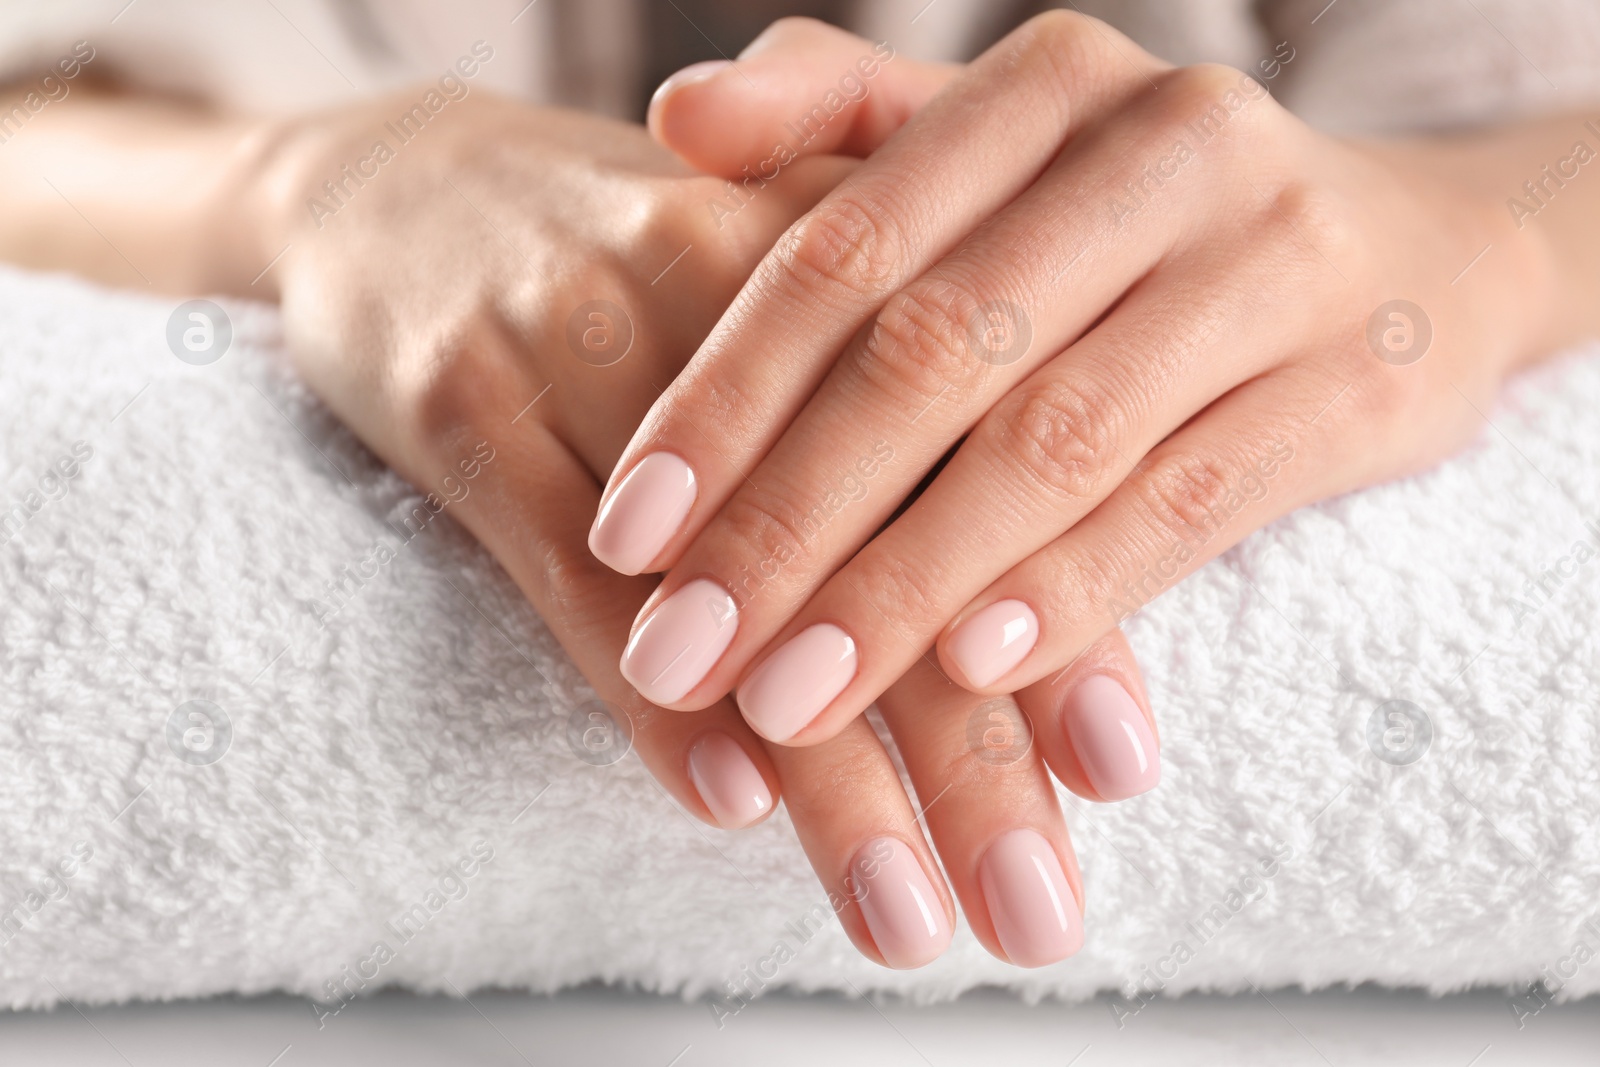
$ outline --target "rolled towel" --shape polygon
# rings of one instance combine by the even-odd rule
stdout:
[[[1087,884],[1087,945],[1075,959],[1032,972],[992,960],[964,929],[944,959],[918,972],[889,972],[861,959],[845,939],[783,813],[756,829],[730,834],[699,825],[658,789],[517,589],[449,515],[473,478],[421,494],[369,454],[288,371],[275,309],[246,303],[192,304],[0,269],[0,468],[8,477],[0,504],[0,1000],[18,1006],[291,990],[328,1026],[352,998],[386,985],[461,994],[488,985],[545,991],[596,980],[702,995],[720,1026],[766,989],[897,991],[928,1001],[995,984],[1032,998],[1113,992],[1112,1010],[1124,1024],[1156,995],[1374,981],[1445,991],[1483,983],[1512,989],[1511,1009],[1600,988],[1600,651],[1600,348],[1590,347],[1515,383],[1473,447],[1433,472],[1296,511],[1146,604],[1126,623],[1162,726],[1164,779],[1153,793],[1112,806],[1063,797]],[[473,477],[494,477],[495,442],[486,441]],[[1244,501],[1278,491],[1266,476],[1238,488]],[[1313,459],[1291,440],[1277,467]]]

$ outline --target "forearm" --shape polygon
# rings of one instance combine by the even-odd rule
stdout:
[[[221,292],[273,297],[270,276],[251,284],[282,246],[272,247],[262,220],[268,212],[260,176],[279,136],[273,123],[217,115],[184,103],[98,91],[82,85],[68,97],[5,127],[0,161],[0,258],[31,268],[66,270],[109,283],[178,293]],[[9,114],[27,88],[0,91],[0,115]]]
[[[277,210],[266,172],[283,137],[282,124],[218,114],[178,102],[99,91],[82,85],[68,98],[1,130],[0,161],[0,258],[31,268],[68,270],[106,282],[183,293],[209,291],[272,297],[276,292],[271,273],[260,274],[284,245],[267,221]],[[1529,341],[1529,358],[1600,332],[1600,303],[1591,299],[1600,281],[1600,111],[1567,115],[1462,135],[1373,142],[1372,151],[1431,171],[1480,197],[1506,220],[1505,247],[1487,251],[1516,257],[1538,273],[1547,298],[1539,335]],[[22,87],[0,91],[0,115],[7,114],[27,89]]]

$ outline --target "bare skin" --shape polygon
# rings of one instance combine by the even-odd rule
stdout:
[[[645,569],[666,572],[634,630],[691,579],[734,585],[747,563],[783,552],[835,472],[871,440],[885,439],[903,459],[882,480],[879,505],[844,513],[739,610],[731,643],[669,707],[696,708],[736,691],[747,720],[769,740],[801,746],[823,741],[856,716],[931,645],[948,677],[977,693],[1014,692],[1031,713],[1058,701],[1057,673],[1131,612],[1262,525],[1300,505],[1427,467],[1470,441],[1507,375],[1600,328],[1600,184],[1581,169],[1597,138],[1577,114],[1451,137],[1361,143],[1325,136],[1288,114],[1254,78],[1222,66],[1171,67],[1096,20],[1060,11],[1031,20],[964,70],[892,60],[808,144],[796,145],[792,127],[872,43],[798,19],[776,25],[731,69],[703,68],[662,88],[652,106],[651,128],[698,168],[732,177],[766,165],[784,141],[797,153],[848,151],[866,160],[765,258],[699,352],[652,409],[612,476],[608,496],[641,458],[661,451],[680,456],[698,476],[695,504]],[[852,640],[855,673],[811,702],[760,698],[760,671],[804,658],[789,641],[829,626]],[[992,604],[1029,606],[1037,638],[1019,658],[963,656],[962,628]],[[973,323],[994,320],[1032,338],[1025,351],[989,360],[973,346]],[[912,507],[882,528],[892,509],[952,449],[954,454]],[[1524,187],[1554,163],[1567,177],[1534,201]],[[1526,214],[1507,206],[1511,197],[1543,208]]]
[[[718,225],[704,205],[725,194],[722,180],[697,176],[633,127],[474,95],[450,108],[332,214],[315,218],[306,201],[368,151],[383,122],[414,101],[409,93],[339,111],[270,122],[85,87],[36,117],[0,151],[0,257],[32,267],[66,269],[113,284],[177,293],[223,292],[281,301],[294,358],[307,381],[359,436],[416,485],[432,485],[482,438],[507,458],[457,512],[528,595],[601,696],[628,712],[643,761],[685,808],[715,823],[685,767],[690,746],[710,729],[736,740],[777,800],[779,786],[804,845],[850,936],[869,958],[908,966],[926,960],[886,960],[851,893],[859,849],[884,835],[905,843],[929,877],[949,926],[957,900],[989,951],[1006,959],[980,881],[980,862],[994,840],[1017,827],[1037,830],[1057,853],[1080,911],[1084,893],[1049,773],[1084,797],[1099,797],[1060,726],[1059,706],[1087,677],[1113,677],[1151,714],[1129,650],[1111,623],[1063,627],[1073,605],[1050,605],[1038,658],[975,694],[915,655],[843,699],[798,747],[762,743],[726,697],[739,668],[727,659],[681,714],[648,704],[619,676],[617,661],[656,580],[610,572],[584,546],[606,476],[624,473],[711,375],[725,372],[732,330],[752,353],[773,351],[750,312],[771,305],[781,273],[762,258],[793,252],[795,224],[853,168],[823,152],[866,158],[911,190],[928,161],[874,153],[961,71],[893,61],[866,98],[744,208]],[[1390,434],[1358,464],[1339,465],[1337,440],[1306,447],[1303,467],[1287,466],[1265,508],[1244,511],[1215,551],[1293,504],[1425,463],[1467,437],[1472,421],[1429,405],[1446,377],[1483,407],[1509,369],[1597,326],[1580,295],[1599,278],[1600,190],[1578,181],[1522,229],[1507,228],[1503,199],[1569,145],[1569,119],[1447,141],[1340,147],[1343,205],[1362,218],[1445,191],[1446,217],[1416,212],[1401,220],[1420,251],[1409,269],[1452,277],[1484,242],[1497,249],[1467,275],[1472,319],[1450,320],[1455,295],[1426,301],[1439,329],[1434,357],[1405,369],[1342,350],[1352,372],[1322,379],[1300,366],[1295,400],[1322,403],[1357,373],[1367,405]],[[792,20],[778,25],[742,65],[760,91],[700,83],[663,96],[652,115],[656,136],[700,170],[735,175],[770,138],[771,117],[802,108],[869,44]],[[992,697],[1023,685],[1037,743],[1010,760],[971,747],[968,725]],[[601,299],[626,309],[634,341],[619,363],[569,345],[568,323],[577,307]],[[1275,195],[1288,186],[1301,152],[1335,151],[1260,100],[1248,129],[1274,153]],[[1019,383],[994,380],[970,391],[896,477],[916,472],[949,446],[949,429],[1004,409]],[[1279,256],[1317,293],[1327,267],[1257,210],[1231,248]],[[726,453],[754,471],[801,409],[782,392],[754,394],[765,406]],[[853,705],[871,688],[904,756],[949,880],[948,888],[886,753]],[[844,530],[790,594],[796,609],[847,559],[869,560],[873,529]],[[1198,203],[1184,193],[1142,209],[1152,226],[1179,228]],[[1062,588],[1061,560],[1041,545],[1021,589]],[[1394,431],[1421,410],[1439,427],[1431,453]],[[1350,276],[1362,261],[1360,232],[1348,231],[1326,255]],[[928,648],[966,605],[947,597],[954,609],[915,620]],[[1443,345],[1446,329],[1493,339],[1478,353]],[[1110,546],[1141,533],[1132,519],[1100,523]],[[1123,450],[1150,463],[1167,444],[1118,439]],[[1350,341],[1350,307],[1316,304]],[[1116,498],[1122,468],[1110,466],[1097,509]],[[971,572],[945,583],[959,591],[1000,579]],[[691,521],[705,528],[720,492],[704,495]],[[655,569],[679,561],[694,540],[686,531]],[[764,646],[752,634],[735,658],[748,666]],[[948,114],[928,136],[963,137]],[[815,350],[815,374],[826,373],[838,351]],[[1328,415],[1342,435],[1374,428]],[[794,613],[783,608],[761,627],[776,633]],[[1221,84],[1216,71],[1190,77],[1201,89]],[[711,333],[688,375],[679,372]],[[1094,526],[1094,508],[1070,532]],[[883,605],[902,620],[907,604]]]
[[[478,95],[459,102],[329,214],[308,204],[333,205],[322,185],[368,153],[384,122],[413,102],[413,92],[326,114],[269,123],[216,114],[170,102],[79,90],[66,105],[45,110],[0,152],[0,200],[19,207],[0,226],[0,256],[33,267],[71,270],[112,284],[181,294],[220,292],[281,301],[291,352],[304,378],[370,446],[417,486],[436,486],[484,440],[497,451],[455,513],[491,551],[534,604],[600,696],[627,713],[640,757],[679,804],[708,823],[733,827],[708,807],[689,771],[689,751],[710,732],[734,739],[770,792],[763,819],[780,795],[846,931],[870,959],[906,966],[926,958],[885,959],[861,915],[862,849],[885,836],[905,843],[935,889],[948,936],[955,904],[888,753],[865,721],[814,751],[772,751],[743,724],[730,700],[694,714],[660,710],[640,697],[615,670],[631,620],[656,580],[611,573],[584,546],[601,485],[640,420],[784,229],[854,165],[832,156],[801,164],[733,223],[717,228],[703,208],[725,183],[695,174],[635,126]],[[944,798],[927,820],[979,936],[1003,958],[977,886],[979,856],[996,835],[1024,825],[1049,839],[1081,900],[1077,863],[1038,747],[1000,761],[971,759],[965,733],[919,732],[906,745],[918,794]],[[984,703],[922,664],[883,705],[889,720],[909,724],[930,705],[962,723]],[[1138,679],[1120,634],[1098,649],[1100,668]],[[600,300],[622,309],[624,317],[579,318],[577,348],[568,329],[579,307]],[[615,359],[618,332],[632,332],[624,358]]]

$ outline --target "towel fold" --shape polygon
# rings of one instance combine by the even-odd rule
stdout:
[[[946,957],[920,972],[888,972],[859,958],[832,917],[783,813],[755,830],[729,834],[698,825],[656,788],[635,756],[599,763],[582,743],[588,688],[508,579],[464,531],[369,454],[287,371],[274,309],[229,302],[227,351],[174,358],[192,319],[173,302],[3,269],[0,296],[7,337],[0,355],[0,837],[0,1000],[14,1007],[285,990],[307,996],[325,1026],[352,997],[387,984],[454,994],[489,985],[545,991],[597,979],[707,996],[710,1017],[725,1026],[763,989],[899,991],[930,1001],[982,985],[1077,999],[1109,988],[1119,1023],[1132,1026],[1149,998],[1189,991],[1376,981],[1446,991],[1484,983],[1511,988],[1511,1008],[1600,989],[1600,662],[1594,626],[1600,599],[1600,347],[1590,347],[1515,383],[1470,450],[1431,473],[1303,509],[1259,533],[1143,608],[1127,625],[1163,729],[1164,778],[1153,794],[1107,807],[1064,796],[1088,894],[1087,947],[1067,963],[1027,972],[993,961],[963,929]]]

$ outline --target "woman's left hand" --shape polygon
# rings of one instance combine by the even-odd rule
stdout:
[[[680,710],[706,707],[733,689],[751,727],[775,743],[811,745],[837,733],[934,645],[948,675],[973,691],[1044,701],[1051,675],[1156,595],[1273,518],[1305,503],[1422,468],[1467,442],[1507,371],[1545,345],[1551,270],[1537,239],[1516,229],[1500,201],[1460,184],[1422,146],[1354,144],[1316,132],[1282,109],[1258,79],[1223,66],[1170,67],[1094,19],[1055,11],[1026,23],[965,69],[926,67],[816,22],[780,22],[732,67],[699,69],[662,87],[651,127],[690,161],[734,179],[719,207],[728,214],[763,196],[763,180],[808,151],[871,155],[768,254],[686,370],[659,399],[613,472],[590,545],[618,570],[669,572],[635,621],[622,672],[648,699]],[[700,599],[716,625],[690,625],[666,604]],[[661,503],[669,474],[693,499]]]

